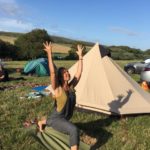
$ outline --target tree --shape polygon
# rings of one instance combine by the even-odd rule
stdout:
[[[144,53],[148,55],[150,55],[150,49],[147,49]]]
[[[83,51],[83,55],[85,55],[87,52],[86,48],[82,43],[75,43],[73,44],[72,44],[71,48],[68,52],[68,56],[66,56],[66,59],[71,60],[77,60],[78,58],[78,56],[76,52],[77,48],[77,45],[79,44],[83,46],[84,47]]]
[[[30,32],[23,35],[20,35],[16,41],[15,40],[15,45],[17,46],[19,50],[18,51],[18,57],[21,59],[35,59],[40,57],[44,57],[45,55],[44,51],[42,50],[43,48],[43,42],[47,41],[51,41],[50,37],[47,32],[46,30],[42,29],[35,29]]]
[[[16,46],[13,45],[7,42],[5,42],[1,40],[0,41],[0,58],[9,58],[16,59],[16,56],[17,50]]]

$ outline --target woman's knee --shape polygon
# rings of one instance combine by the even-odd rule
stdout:
[[[75,137],[75,135],[78,136],[79,134],[79,130],[76,126],[72,126],[70,132],[70,134],[74,135]]]

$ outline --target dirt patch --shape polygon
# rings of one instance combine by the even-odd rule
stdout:
[[[89,136],[85,134],[83,134],[83,136],[82,134],[80,138],[81,140],[82,141],[87,144],[90,145],[94,145],[97,141],[97,139]]]

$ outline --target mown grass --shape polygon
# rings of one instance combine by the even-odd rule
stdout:
[[[13,62],[7,62],[6,66],[10,71],[10,76],[12,80],[8,82],[0,83],[0,87],[6,90],[0,90],[0,150],[44,150],[45,148],[39,144],[40,143],[29,135],[31,133],[26,130],[22,125],[25,120],[37,117],[39,118],[42,116],[48,115],[51,112],[53,104],[50,97],[43,97],[39,99],[26,99],[28,98],[21,99],[20,97],[24,96],[33,90],[30,89],[36,85],[49,85],[49,77],[38,77],[22,76],[18,73],[16,73],[16,68],[22,68],[26,61],[15,61]],[[72,119],[73,122],[78,126],[81,131],[81,139],[85,142],[89,144],[94,144],[94,148],[97,148],[103,150],[150,150],[150,141],[149,143],[150,135],[150,119],[149,115],[142,115],[123,117],[110,117],[106,115],[102,114],[95,113],[76,110]],[[57,66],[66,66],[68,69],[75,61],[55,61]],[[127,62],[125,61],[116,61],[121,66]],[[132,77],[137,80],[139,80],[139,76],[137,75]]]
[[[53,46],[53,52],[56,53],[63,53],[67,54],[70,49],[71,46],[68,44],[58,44],[54,43]]]
[[[14,42],[16,39],[16,37],[7,36],[3,35],[0,35],[0,39],[6,42],[8,42],[12,44],[14,44]]]

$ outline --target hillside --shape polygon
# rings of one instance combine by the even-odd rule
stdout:
[[[90,49],[92,45],[93,45],[95,44],[91,42],[81,41],[75,40],[63,37],[57,36],[52,36],[50,35],[51,38],[54,44],[53,45],[53,52],[56,53],[63,53],[65,54],[69,52],[67,51],[69,51],[72,44],[75,43],[79,43],[81,42],[87,46],[87,49]],[[12,44],[14,44],[14,43],[17,38],[18,37],[24,33],[18,33],[8,32],[4,32],[0,31],[0,39],[6,42],[8,42]]]
[[[8,42],[12,44],[14,44],[14,41],[18,38],[16,37],[3,35],[0,35],[0,39],[6,42]]]
[[[91,46],[95,44],[92,42],[85,41],[79,40],[70,39],[65,37],[50,35],[51,38],[54,43],[69,44],[69,45],[75,43],[81,43],[81,41],[84,45],[88,46]],[[20,33],[8,32],[0,31],[0,39],[1,39],[8,42],[14,43],[15,39],[19,36],[25,33]]]
[[[103,46],[110,51],[112,55],[111,55],[113,59],[118,60],[126,60],[141,59],[145,59],[150,58],[150,55],[149,50],[143,51],[140,49],[132,48],[128,46]],[[70,49],[71,45],[75,43],[81,43],[85,45],[88,51],[94,44],[93,42],[90,42],[79,40],[70,39],[65,37],[49,35],[53,43],[56,43],[53,46],[53,52],[57,54],[62,56],[66,56],[66,55]],[[10,43],[13,44],[16,39],[21,35],[25,33],[21,33],[5,32],[0,32],[0,39],[2,40]]]
[[[23,34],[24,33],[11,32],[0,31],[0,37],[2,35],[3,36],[16,37],[17,37]]]

